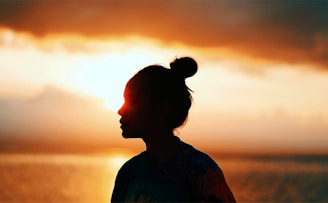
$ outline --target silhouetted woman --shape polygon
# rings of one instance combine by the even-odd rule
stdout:
[[[175,129],[183,125],[187,117],[192,100],[190,90],[185,83],[185,79],[194,75],[197,71],[197,63],[191,58],[186,57],[177,59],[170,64],[171,70],[158,65],[151,65],[141,70],[129,80],[125,87],[124,96],[125,102],[119,111],[122,134],[124,138],[142,138],[146,145],[146,150],[125,163],[119,171],[116,179],[111,201],[114,202],[189,202],[193,201],[202,202],[236,202],[233,195],[225,180],[223,173],[216,163],[207,155],[197,150],[190,145],[183,142],[177,137],[174,134]]]

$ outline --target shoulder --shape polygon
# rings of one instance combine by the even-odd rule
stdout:
[[[196,149],[192,146],[183,142],[182,143],[183,147],[183,151],[187,159],[188,165],[192,168],[196,169],[199,172],[205,172],[209,170],[214,169],[221,171],[220,167],[217,164],[210,156],[205,153],[200,151]]]
[[[139,162],[144,160],[146,157],[146,152],[141,152],[140,154],[136,155],[127,161],[124,165],[131,165],[139,163]]]
[[[123,164],[124,165],[120,168],[119,173],[130,173],[137,169],[138,168],[143,166],[146,160],[146,153],[144,152],[141,153],[133,157]]]
[[[225,178],[221,169],[212,158],[208,155],[194,148],[190,145],[184,143],[184,152],[187,159],[188,171],[190,178],[191,183],[196,200],[203,202],[213,201],[220,202],[235,202],[234,197],[229,187],[226,182]]]

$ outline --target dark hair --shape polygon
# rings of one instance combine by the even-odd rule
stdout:
[[[171,69],[169,69],[159,65],[154,65],[148,66],[138,72],[132,79],[141,79],[143,84],[142,87],[142,91],[154,102],[158,103],[165,102],[169,103],[172,109],[170,116],[170,124],[173,129],[183,125],[187,117],[192,102],[191,89],[188,88],[185,82],[185,79],[194,75],[197,71],[197,64],[195,60],[189,57],[184,57],[175,59],[170,65]]]

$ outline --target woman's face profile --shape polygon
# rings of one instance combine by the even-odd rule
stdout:
[[[127,84],[124,91],[124,103],[122,107],[118,110],[118,114],[121,116],[120,123],[121,123],[122,135],[125,138],[141,138],[145,135],[148,135],[149,130],[154,123],[154,114],[152,110],[152,105],[149,97],[142,90],[141,86],[137,83],[136,79],[131,79]]]

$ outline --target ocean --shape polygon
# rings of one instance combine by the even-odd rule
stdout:
[[[98,155],[50,154],[9,154],[0,154],[0,203],[7,203],[109,203],[114,183],[115,176],[119,168],[131,155],[119,154]],[[314,156],[299,155],[297,156],[216,156],[215,159],[222,169],[225,175],[226,179],[238,202],[328,202],[328,155]]]

